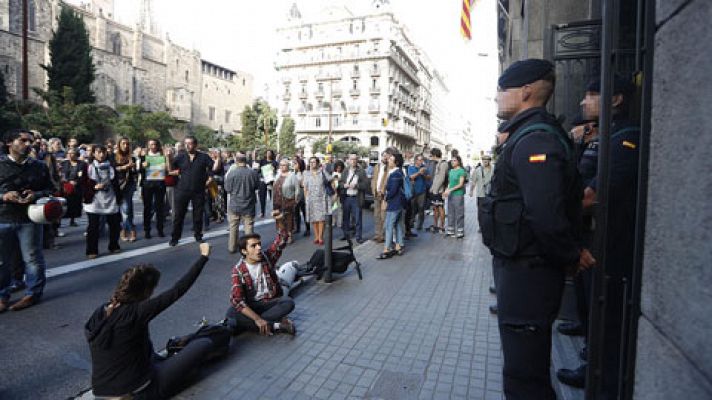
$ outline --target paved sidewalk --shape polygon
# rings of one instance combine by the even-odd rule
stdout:
[[[466,236],[464,241],[420,231],[420,237],[407,242],[406,255],[383,261],[375,260],[382,247],[371,241],[357,248],[357,257],[362,263],[365,279],[360,282],[352,269],[332,284],[318,282],[299,289],[295,296],[297,307],[293,314],[299,330],[295,338],[283,335],[266,338],[246,333],[234,339],[231,354],[224,360],[204,371],[203,378],[175,398],[182,399],[325,399],[365,398],[400,399],[501,399],[501,373],[502,361],[496,317],[489,314],[488,307],[495,297],[487,292],[491,279],[490,255],[481,244],[475,222],[475,203],[468,196]]]

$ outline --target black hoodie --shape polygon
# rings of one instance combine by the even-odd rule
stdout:
[[[92,315],[85,325],[85,335],[89,344],[92,358],[92,389],[96,396],[121,396],[131,393],[146,384],[152,377],[151,361],[153,350],[148,327],[149,322],[181,297],[192,285],[202,270],[208,258],[202,255],[191,267],[189,271],[171,288],[157,296],[137,303],[123,304],[114,310],[108,318],[104,309],[108,304],[102,304]]]

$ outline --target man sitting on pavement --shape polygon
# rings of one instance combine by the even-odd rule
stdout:
[[[238,245],[242,258],[232,269],[231,306],[227,313],[228,324],[233,330],[234,335],[243,331],[249,331],[266,335],[270,335],[274,332],[281,332],[293,335],[297,332],[295,325],[287,316],[294,308],[295,304],[291,298],[283,297],[283,292],[276,273],[275,266],[287,244],[288,235],[281,212],[273,212],[278,232],[273,242],[266,251],[262,253],[261,236],[255,232],[239,238]]]

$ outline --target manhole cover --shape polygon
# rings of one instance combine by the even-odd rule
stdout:
[[[366,398],[375,398],[387,400],[409,400],[417,398],[419,392],[423,382],[423,377],[419,374],[396,372],[384,370],[382,372],[373,386],[367,394]]]

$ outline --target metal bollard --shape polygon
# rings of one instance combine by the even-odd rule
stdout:
[[[332,225],[333,217],[330,213],[325,215],[325,231],[324,254],[324,264],[326,270],[324,276],[324,282],[329,283],[333,282],[332,275],[332,255],[333,243],[332,245],[333,237],[333,227]]]

